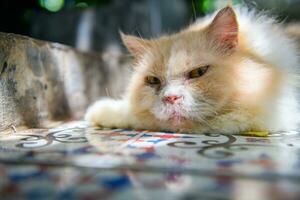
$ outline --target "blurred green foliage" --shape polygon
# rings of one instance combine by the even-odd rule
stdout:
[[[75,0],[75,4],[74,4],[76,8],[81,8],[94,7],[98,7],[109,3],[111,1],[109,0]]]
[[[65,1],[66,0],[39,0],[39,2],[40,6],[52,12],[55,12],[61,10],[63,8]]]
[[[233,3],[231,4],[236,5],[242,3],[242,0],[230,0],[232,1],[226,0],[194,0],[197,1],[196,5],[198,5],[197,8],[198,12],[202,14],[204,14],[214,12],[214,11],[224,7],[230,3]]]
[[[98,7],[107,4],[112,1],[110,0],[39,0],[39,5],[47,10],[52,12],[56,12],[64,8],[79,8]],[[192,5],[193,7],[193,11],[199,13],[203,14],[212,12],[218,9],[227,5],[228,4],[229,0],[188,0],[188,3]],[[238,4],[242,2],[242,0],[231,0],[232,4]],[[169,2],[172,3],[172,1]]]
[[[110,0],[39,0],[39,6],[51,12],[55,12],[59,11],[63,9],[84,8],[100,6],[101,6],[110,2]]]

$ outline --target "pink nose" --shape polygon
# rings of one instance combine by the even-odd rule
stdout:
[[[174,104],[178,99],[182,98],[182,96],[172,95],[168,96],[165,96],[163,99],[163,100],[165,103]]]

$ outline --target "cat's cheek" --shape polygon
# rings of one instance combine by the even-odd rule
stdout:
[[[183,84],[187,87],[193,87],[193,88],[199,85],[200,81],[199,78],[201,77],[192,79],[186,78],[183,82]]]
[[[183,82],[184,85],[186,86],[190,84],[191,83],[190,79],[186,78]]]
[[[155,89],[151,87],[147,86],[146,86],[139,91],[137,93],[137,101],[136,101],[140,108],[141,109],[149,109],[154,106],[153,105],[157,99],[157,93]]]

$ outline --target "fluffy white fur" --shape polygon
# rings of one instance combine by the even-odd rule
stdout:
[[[296,93],[298,78],[299,60],[295,42],[286,36],[280,25],[275,22],[275,20],[267,16],[245,8],[235,8],[236,13],[239,26],[239,32],[243,34],[249,47],[253,51],[263,59],[277,68],[283,75],[284,79],[280,87],[280,92],[264,105],[266,111],[263,115],[249,116],[243,111],[237,111],[228,113],[217,117],[208,124],[205,124],[205,120],[202,121],[205,125],[187,132],[195,132],[200,133],[209,132],[213,133],[220,132],[229,134],[247,130],[255,124],[255,127],[270,131],[284,131],[296,129],[299,122],[300,117]],[[129,85],[127,94],[121,100],[103,99],[98,101],[88,109],[86,114],[85,119],[93,124],[108,127],[112,127],[146,129],[156,129],[182,131],[180,127],[174,129],[174,124],[165,122],[172,113],[181,113],[178,124],[183,116],[191,119],[195,119],[201,122],[203,112],[206,117],[215,114],[214,106],[214,102],[210,102],[204,101],[200,104],[195,101],[193,91],[185,89],[180,82],[170,80],[167,87],[163,88],[159,95],[174,94],[179,94],[184,96],[183,106],[164,105],[159,100],[151,98],[151,91],[145,91],[144,102],[138,106],[145,107],[150,105],[154,105],[151,111],[156,119],[143,119],[140,114],[138,118],[132,110],[130,88],[134,88],[135,79],[137,79],[138,74],[133,74],[132,80]],[[205,18],[190,26],[186,31],[192,31],[208,25],[214,18],[215,14]],[[245,79],[251,79],[251,68],[245,68]],[[264,84],[259,82],[253,82],[249,91]],[[180,55],[180,51],[176,50],[176,57],[185,57],[184,52]],[[174,69],[170,68],[167,74],[175,74]],[[264,70],[259,74],[255,73],[254,76],[264,76]],[[139,63],[148,62],[145,56]],[[141,67],[136,70],[142,73],[145,68]],[[197,113],[193,112],[194,108],[198,106]],[[168,62],[172,66],[172,59]]]

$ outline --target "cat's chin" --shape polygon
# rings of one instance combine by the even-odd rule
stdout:
[[[185,123],[188,119],[184,116],[181,115],[177,113],[172,113],[174,114],[170,115],[167,121],[173,125],[180,126],[180,125]]]

